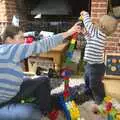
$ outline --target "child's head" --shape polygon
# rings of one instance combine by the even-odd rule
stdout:
[[[21,28],[11,25],[7,25],[5,29],[4,30],[2,37],[3,41],[3,43],[13,43],[11,44],[18,43],[23,43],[24,41],[24,35]]]
[[[111,34],[116,30],[117,24],[118,23],[116,19],[111,16],[107,15],[105,15],[101,17],[99,21],[99,25],[102,32],[103,32],[107,35],[110,35]]]

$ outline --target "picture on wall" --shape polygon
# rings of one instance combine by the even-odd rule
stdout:
[[[120,80],[120,53],[107,53],[105,56],[106,71],[106,72],[105,76],[111,78],[119,78]]]

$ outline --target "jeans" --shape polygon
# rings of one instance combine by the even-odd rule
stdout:
[[[41,113],[37,106],[33,104],[9,104],[11,105],[7,105],[1,108],[0,109],[0,120],[40,120],[41,117]]]
[[[104,76],[105,70],[105,65],[103,64],[89,64],[87,63],[85,67],[85,77],[84,75],[85,83],[85,90],[87,94],[92,96],[92,97],[95,101],[97,104],[101,104],[101,103],[103,100],[105,96],[105,92],[104,85],[102,81]]]
[[[29,78],[25,79],[21,86],[20,90],[15,97],[6,103],[0,104],[0,120],[40,120],[41,118],[42,113],[48,111],[48,112],[52,109],[50,103],[51,102],[50,95],[50,79],[47,77],[38,77],[33,80]],[[31,97],[35,97],[37,99],[38,103],[38,104],[31,103],[27,103],[21,104],[20,101],[24,98],[28,98]]]

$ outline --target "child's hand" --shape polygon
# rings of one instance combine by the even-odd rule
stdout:
[[[83,11],[80,12],[80,15],[83,16],[89,12],[83,10]]]

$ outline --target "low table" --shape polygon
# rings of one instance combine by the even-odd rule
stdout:
[[[59,45],[55,48],[54,48],[50,51],[49,52],[40,54],[40,58],[42,58],[47,59],[52,58],[55,65],[55,70],[58,71],[61,69],[62,63],[64,61],[65,57],[65,53],[68,47],[69,42],[68,44],[68,42],[60,45]]]
[[[30,56],[29,58],[24,61],[24,66],[25,64],[24,68],[25,70],[23,71],[27,71],[36,73],[37,66],[38,67],[40,66],[47,69],[51,68],[54,69],[59,72],[60,68],[61,69],[63,61],[64,61],[65,57],[65,53],[68,47],[69,42],[68,44],[68,42],[60,45],[59,45],[55,48],[54,48],[50,51],[46,53],[39,54]]]

